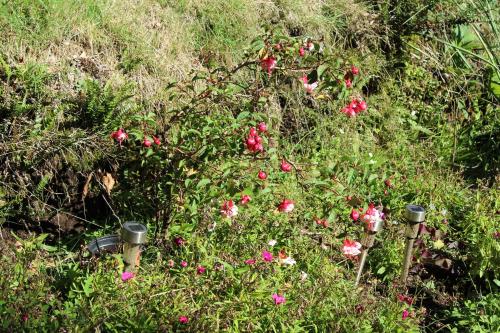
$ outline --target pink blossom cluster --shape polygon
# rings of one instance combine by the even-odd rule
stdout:
[[[110,137],[117,141],[120,145],[126,140],[130,137],[128,135],[126,132],[123,128],[119,128],[118,130],[112,132]],[[152,142],[149,137],[145,136],[142,142],[142,145],[147,148],[151,147],[154,144],[159,146],[161,144],[161,140],[157,137],[156,136],[152,136]]]
[[[350,103],[341,110],[341,112],[345,114],[349,117],[353,117],[360,113],[361,112],[366,110],[367,108],[367,102],[359,98],[355,98],[357,99],[352,99]]]
[[[250,128],[248,136],[245,141],[247,149],[251,152],[262,152],[264,149],[262,143],[262,137],[258,135],[257,128],[254,127]],[[264,123],[260,123],[258,127],[260,133],[265,133],[262,129],[267,130],[267,128]],[[260,126],[262,124],[265,126]]]

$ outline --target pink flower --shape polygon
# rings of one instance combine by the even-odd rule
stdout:
[[[299,56],[302,57],[305,55],[305,51],[303,47],[302,46],[299,50]]]
[[[256,263],[256,260],[254,259],[248,259],[243,262],[248,265],[252,265]]]
[[[368,230],[372,230],[373,227],[380,222],[384,218],[384,214],[380,211],[376,209],[373,203],[370,203],[365,213],[361,216],[361,220],[365,223]]]
[[[281,212],[289,213],[290,212],[294,209],[294,202],[290,200],[286,199],[284,199],[280,204],[278,207],[278,210]]]
[[[269,56],[261,60],[261,65],[262,69],[267,71],[268,75],[270,76],[272,72],[275,68],[277,64],[277,62],[275,58],[271,56]]]
[[[262,139],[257,133],[256,129],[252,127],[249,132],[249,134],[245,141],[248,151],[249,149],[252,153],[253,152],[263,151]]]
[[[284,160],[282,160],[281,163],[280,167],[283,172],[290,172],[292,169],[292,165],[287,162]]]
[[[234,204],[232,200],[228,200],[230,201],[224,201],[220,211],[223,216],[229,218],[236,216],[238,213],[238,207]]]
[[[180,263],[181,267],[183,267],[184,268],[188,266],[188,263],[185,261],[181,261],[181,265]]]
[[[175,263],[171,258],[168,262],[168,266],[172,268],[173,266],[174,268]]]
[[[406,309],[404,310],[403,310],[402,314],[402,318],[403,320],[407,318],[409,315],[409,313],[407,309]]]
[[[144,147],[149,147],[153,144],[152,143],[148,138],[144,137],[143,144]]]
[[[22,320],[23,322],[27,322],[29,318],[28,315],[29,314],[23,314],[22,316]]]
[[[123,272],[121,276],[122,281],[124,281],[124,282],[131,279],[135,276],[134,273],[130,272]]]
[[[324,227],[325,228],[329,227],[328,226],[328,221],[326,219],[322,219],[316,218],[315,220],[317,224]]]
[[[357,110],[360,110],[357,112],[365,111],[367,109],[367,105],[366,101],[362,100],[358,100]]]
[[[153,140],[156,145],[160,145],[161,143],[160,139],[158,137],[154,136],[153,135]]]
[[[174,240],[174,241],[177,246],[181,246],[184,245],[185,241],[182,237],[176,237]]]
[[[258,174],[258,178],[261,180],[263,180],[267,179],[267,175],[264,171],[260,170]]]
[[[264,261],[269,262],[271,262],[273,260],[273,256],[272,253],[269,252],[265,250],[262,253],[262,257]]]
[[[344,112],[348,117],[352,117],[361,112],[366,110],[367,108],[367,104],[365,101],[358,98],[359,99],[352,99],[350,103],[340,111]]]
[[[345,84],[348,89],[352,88],[352,81],[350,79],[346,79],[345,82]]]
[[[356,66],[352,65],[351,68],[351,72],[354,76],[355,75],[359,74],[359,70]]]
[[[264,122],[260,122],[262,123],[259,123],[257,128],[259,132],[264,133],[267,131],[267,126]]]
[[[342,112],[348,116],[348,117],[352,117],[356,115],[356,114],[355,110],[349,107],[344,107],[341,112]]]
[[[282,295],[280,295],[275,293],[275,294],[272,295],[272,297],[274,301],[275,305],[279,305],[285,302],[285,297]]]
[[[182,324],[187,324],[189,320],[188,317],[184,316],[180,316],[179,318],[179,322]]]
[[[350,216],[353,221],[357,221],[359,218],[359,212],[357,210],[353,209],[352,210]]]
[[[397,297],[400,302],[403,302],[410,306],[413,304],[413,298],[409,296],[404,296],[406,295],[399,294]]]
[[[112,132],[111,137],[114,139],[121,145],[124,140],[128,139],[128,134],[121,128],[114,132]]]
[[[358,242],[349,239],[345,239],[343,243],[342,251],[345,256],[349,258],[351,258],[360,254],[361,244]]]
[[[244,205],[251,201],[251,197],[248,195],[243,195],[240,202]]]
[[[317,88],[318,84],[318,82],[317,81],[313,83],[308,83],[308,80],[306,75],[305,75],[299,79],[303,82],[303,85],[306,91],[306,93],[311,94],[313,90]]]
[[[197,268],[197,274],[200,275],[204,274],[206,270],[206,268],[200,265]]]
[[[496,239],[499,239],[500,237],[500,231],[497,231],[493,233],[493,237]]]

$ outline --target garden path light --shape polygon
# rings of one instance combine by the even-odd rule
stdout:
[[[362,241],[363,249],[360,259],[360,263],[357,274],[356,279],[355,285],[359,284],[368,253],[369,249],[374,245],[375,238],[377,233],[382,230],[384,222],[382,218],[378,218],[371,223],[367,223],[365,232],[365,236]]]
[[[146,242],[147,234],[147,227],[137,222],[130,221],[124,223],[121,230],[121,238],[124,243],[123,250],[123,258],[126,265],[126,271],[134,271],[135,267],[139,266],[141,253],[141,249],[142,245]]]
[[[425,221],[425,211],[423,207],[415,205],[407,205],[405,211],[404,216],[407,221],[405,232],[406,239],[406,245],[404,261],[403,265],[403,269],[401,277],[401,283],[406,284],[409,268],[412,258],[412,253],[415,240],[418,236],[419,227],[421,223]]]

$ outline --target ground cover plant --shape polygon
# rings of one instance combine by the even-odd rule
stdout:
[[[500,330],[499,295],[500,231],[498,81],[498,4],[494,1],[239,1],[15,1],[0,4],[1,45],[0,50],[0,229],[1,233],[0,322],[2,331],[84,332],[89,331],[270,331],[359,332],[465,331],[492,332]],[[138,271],[127,271],[120,252],[91,257],[85,245],[97,237],[118,233],[122,223],[133,219],[148,226],[148,238]],[[426,223],[420,228],[407,285],[399,280],[405,243],[403,210],[407,203],[421,204],[427,211]],[[385,225],[371,250],[360,285],[354,285],[365,230],[380,219]]]

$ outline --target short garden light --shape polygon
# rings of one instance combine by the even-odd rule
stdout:
[[[355,285],[359,284],[368,253],[369,250],[374,244],[376,234],[383,229],[383,224],[384,222],[382,218],[377,218],[366,224],[366,226],[364,239],[362,241],[363,250],[360,259],[360,263],[357,274],[356,279]]]
[[[139,266],[141,253],[141,246],[146,242],[147,232],[147,227],[141,224],[136,222],[130,221],[123,224],[121,231],[121,238],[124,243],[123,250],[123,258],[126,265],[126,271],[133,272],[136,266]]]
[[[407,205],[405,211],[404,216],[407,221],[406,229],[405,230],[406,242],[405,259],[404,257],[403,269],[401,277],[402,283],[405,284],[408,275],[410,264],[411,264],[413,248],[415,239],[418,237],[419,227],[421,223],[425,221],[425,211],[423,207],[415,205]]]

